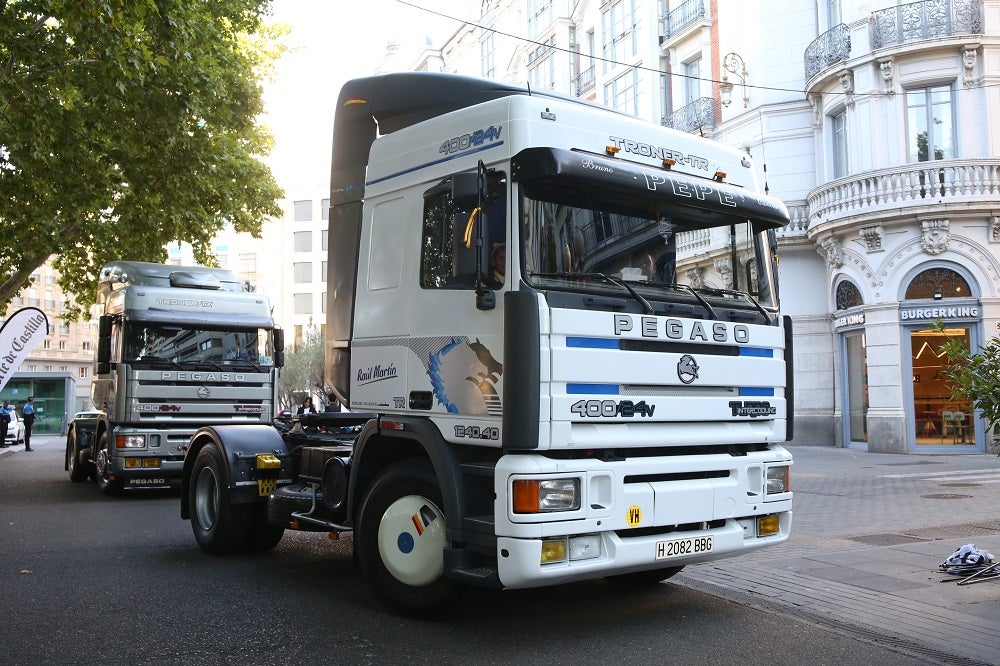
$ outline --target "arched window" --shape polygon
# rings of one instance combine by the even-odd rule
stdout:
[[[842,310],[863,305],[863,300],[859,290],[855,284],[848,280],[842,280],[838,285],[836,291],[836,310]]]
[[[971,291],[967,282],[963,277],[953,270],[941,267],[934,267],[926,270],[915,276],[908,286],[905,295],[905,299],[934,299],[939,300],[945,298],[962,298],[971,296]]]

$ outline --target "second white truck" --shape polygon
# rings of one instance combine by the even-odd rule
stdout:
[[[120,261],[103,266],[99,278],[98,303],[103,309],[98,324],[95,370],[90,398],[99,413],[83,413],[69,425],[64,466],[73,482],[94,478],[103,493],[113,495],[129,489],[165,487],[180,477],[185,447],[194,431],[207,424],[269,424],[275,411],[278,369],[283,363],[283,335],[271,317],[271,306],[265,296],[250,292],[234,273],[213,268]]]

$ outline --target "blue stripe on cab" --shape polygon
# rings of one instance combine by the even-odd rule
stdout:
[[[601,384],[579,383],[567,383],[567,394],[602,394],[619,395],[619,385],[615,384]]]
[[[586,337],[576,337],[568,336],[566,339],[566,346],[576,348],[609,349],[619,349],[619,341],[615,339],[594,338]]]
[[[773,388],[753,387],[740,387],[739,392],[739,396],[758,397],[773,397],[775,393]]]
[[[740,356],[763,357],[771,358],[775,355],[773,349],[765,348],[740,347]]]

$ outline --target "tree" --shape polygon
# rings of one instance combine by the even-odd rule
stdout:
[[[947,341],[941,346],[944,356],[945,364],[942,371],[954,400],[971,402],[974,408],[979,411],[995,437],[1000,435],[996,427],[1000,420],[1000,338],[994,336],[974,354],[964,339],[948,337]],[[947,336],[947,330],[943,321],[939,320],[930,328]]]
[[[275,40],[283,32],[262,22],[270,0],[106,0],[99,2],[72,0],[0,0],[0,223],[11,232],[0,245],[0,308],[28,282],[30,274],[52,256],[61,287],[77,301],[71,316],[93,303],[98,269],[111,259],[165,261],[165,245],[176,240],[193,244],[197,261],[213,266],[209,240],[226,225],[257,235],[264,219],[281,215],[276,201],[283,194],[260,157],[271,148],[271,135],[255,121],[263,109],[261,84],[281,50]]]
[[[319,333],[313,332],[306,335],[303,341],[297,345],[295,350],[286,352],[285,363],[280,372],[278,387],[280,407],[294,409],[308,393],[317,393],[321,396],[319,404],[315,404],[318,412],[326,401],[326,395],[324,379],[325,351],[325,343]]]

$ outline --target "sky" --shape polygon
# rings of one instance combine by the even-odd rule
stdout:
[[[274,79],[265,85],[265,123],[275,137],[275,147],[267,160],[276,178],[290,199],[311,198],[328,184],[334,109],[340,86],[349,79],[373,74],[383,62],[390,42],[398,44],[400,62],[407,67],[420,52],[429,36],[437,48],[462,24],[420,9],[429,8],[444,14],[468,16],[468,0],[274,0],[272,20],[290,25],[291,31],[284,41],[289,48],[278,62]]]

